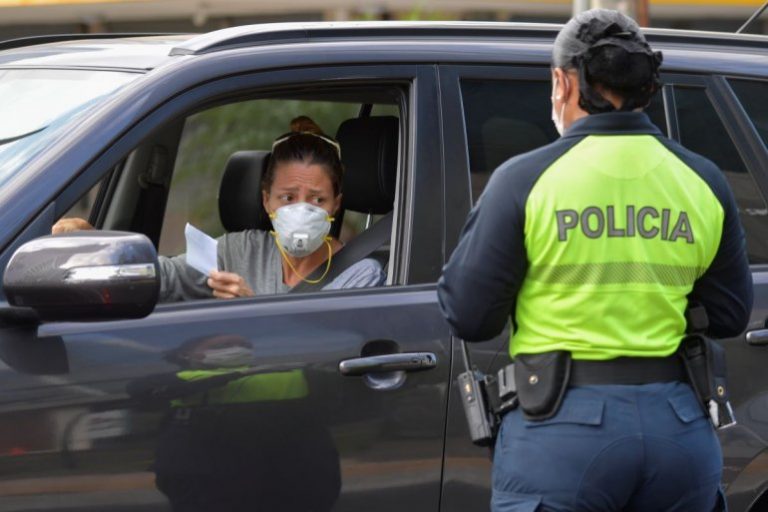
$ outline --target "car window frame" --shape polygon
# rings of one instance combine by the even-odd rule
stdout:
[[[670,88],[674,103],[674,97],[675,89],[679,87],[696,87],[704,89],[707,96],[721,121],[733,144],[743,161],[747,171],[757,185],[764,200],[768,197],[768,176],[761,170],[768,168],[768,152],[737,97],[728,84],[724,76],[718,75],[709,76],[682,74],[675,73],[665,76],[664,82]],[[674,104],[673,119],[675,129],[669,136],[680,144],[679,121],[676,106]]]
[[[303,94],[308,84],[301,84],[295,87],[275,88],[270,87],[262,91],[250,92],[242,97],[235,96],[224,101],[209,105],[191,112],[180,122],[180,135],[174,160],[176,160],[168,176],[168,192],[163,219],[164,225],[168,217],[168,204],[174,194],[174,181],[179,170],[178,160],[181,154],[185,137],[192,117],[219,109],[235,106],[242,103],[259,102],[272,102],[289,101],[293,98],[284,98],[285,93]],[[317,87],[324,95],[331,91],[340,92],[347,88],[357,90],[360,86],[347,84],[338,84],[330,81],[326,83],[318,83]],[[393,90],[409,86],[398,81],[384,82],[378,86],[383,89]],[[407,112],[410,99],[400,97],[397,106],[398,112],[397,117],[400,122],[400,112]],[[313,102],[334,103],[321,95],[318,99],[301,97],[302,101]],[[224,173],[225,164],[217,168],[219,172],[218,181],[210,184],[216,187],[217,192]],[[238,151],[269,151],[269,146],[240,148]],[[163,241],[161,235],[157,243],[158,253],[168,257],[174,256],[184,251],[173,253],[159,252]],[[215,238],[220,233],[209,232],[201,226],[196,226]],[[322,127],[337,128],[328,125],[311,115]],[[398,160],[398,174],[403,168],[403,163]],[[407,133],[401,125],[399,135]],[[336,129],[327,132],[335,137]],[[211,144],[218,144],[220,140],[211,140]],[[213,204],[218,213],[218,205],[214,200]],[[361,116],[358,108],[356,118],[368,116]],[[398,150],[404,141],[398,140]],[[167,234],[164,230],[165,226],[161,226],[162,234]],[[343,212],[344,219],[350,212]],[[278,129],[275,133],[283,133]],[[290,119],[286,119],[286,126]],[[192,222],[191,218],[186,220]]]
[[[548,83],[551,79],[550,65],[482,64],[474,65],[457,65],[445,64],[440,67],[439,74],[442,102],[442,129],[444,142],[443,161],[447,163],[444,170],[445,178],[445,196],[443,208],[446,213],[445,238],[444,252],[447,259],[457,244],[468,214],[472,207],[472,189],[471,185],[468,141],[461,88],[461,80],[531,81]]]
[[[728,75],[698,75],[683,73],[670,73],[662,76],[665,87],[665,99],[669,99],[667,106],[670,131],[669,137],[677,142],[681,143],[677,106],[675,98],[676,89],[683,87],[703,89],[706,95],[744,164],[746,171],[756,185],[759,193],[766,205],[768,205],[768,174],[762,169],[768,169],[768,151],[735,93],[727,82]],[[750,263],[750,267],[763,269],[768,268],[768,263]],[[740,79],[749,78],[739,75]]]
[[[768,198],[768,151],[768,147],[752,122],[751,118],[728,81],[729,79],[750,80],[760,81],[768,84],[768,80],[764,77],[727,76],[720,75],[713,77],[712,93],[716,101],[716,105],[719,103],[723,105],[723,112],[721,117],[727,125],[732,125],[736,136],[734,141],[739,148],[739,144],[744,147],[744,151],[749,157],[745,160],[748,170],[757,184],[764,199]]]
[[[758,82],[768,86],[768,77],[754,77],[731,75],[723,75],[722,77],[729,92],[732,93],[738,102],[738,108],[734,107],[737,111],[745,116],[757,136],[757,138],[768,150],[768,141],[762,136],[754,125],[752,117],[746,109],[740,95],[735,90],[733,87],[733,82]]]
[[[442,229],[434,230],[435,226],[442,226],[442,218],[433,203],[442,201],[441,186],[435,189],[435,180],[441,180],[438,151],[440,146],[424,142],[425,150],[416,151],[420,140],[433,141],[438,125],[435,71],[432,66],[415,64],[373,65],[350,64],[324,67],[312,67],[271,71],[255,71],[242,75],[225,77],[198,86],[170,98],[148,115],[134,124],[117,140],[111,144],[60,193],[54,201],[56,214],[62,213],[84,193],[119,163],[146,139],[146,135],[209,104],[221,102],[223,98],[256,95],[261,91],[315,82],[344,85],[399,83],[407,85],[407,109],[401,117],[401,133],[398,177],[394,216],[390,274],[397,287],[435,283],[442,266],[442,253],[433,249],[441,243]],[[218,298],[185,302],[184,307],[209,307]],[[169,307],[178,307],[179,303],[157,304],[156,311],[162,311]],[[257,298],[236,300],[240,305],[249,300],[263,300],[272,296],[262,296]],[[345,292],[341,290],[318,292],[324,294]],[[413,236],[416,231],[428,236]],[[431,201],[422,200],[431,193]]]

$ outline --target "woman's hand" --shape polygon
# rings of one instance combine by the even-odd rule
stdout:
[[[254,293],[241,276],[235,273],[212,270],[207,281],[208,286],[212,288],[214,297],[225,299],[240,297],[251,297],[255,295]]]
[[[61,218],[52,226],[52,234],[56,235],[57,234],[72,232],[82,230],[90,230],[94,229],[90,223],[84,219],[80,218]]]

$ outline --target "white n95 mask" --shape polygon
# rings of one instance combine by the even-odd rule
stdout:
[[[559,135],[562,136],[564,133],[563,114],[564,116],[565,102],[560,110],[559,116],[557,115],[553,102],[552,107],[551,119]]]
[[[270,215],[276,236],[276,240],[280,248],[290,255],[298,258],[307,256],[317,250],[325,241],[330,229],[333,218],[322,208],[304,202],[300,202],[280,207]]]
[[[562,136],[564,132],[563,118],[565,106],[565,101],[562,105],[558,117],[555,107],[555,96],[558,83],[559,85],[559,80],[557,77],[553,83],[551,101],[552,105],[551,118],[554,125],[559,135]],[[556,99],[561,99],[560,95]]]

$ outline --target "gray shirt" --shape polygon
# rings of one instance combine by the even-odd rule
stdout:
[[[281,255],[270,233],[258,230],[248,230],[226,234],[218,238],[218,261],[219,269],[241,275],[256,295],[285,293],[292,289],[283,282]],[[206,284],[207,276],[187,265],[185,254],[170,258],[159,256],[161,280],[160,301],[167,302],[206,298],[212,298],[212,289]],[[380,263],[373,259],[364,259],[351,266],[321,289],[327,290],[346,288],[377,286],[383,284],[386,277]]]

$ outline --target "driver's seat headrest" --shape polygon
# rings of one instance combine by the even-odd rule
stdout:
[[[262,203],[261,179],[268,163],[270,152],[266,151],[238,151],[230,156],[221,181],[218,200],[220,219],[224,229],[228,232],[256,229],[268,231],[272,230],[272,225]]]
[[[393,209],[398,158],[399,120],[393,116],[374,116],[349,119],[342,123],[337,132],[337,140],[341,147],[342,162],[345,168],[343,182],[343,195],[342,204],[344,209],[373,214],[385,214]]]

